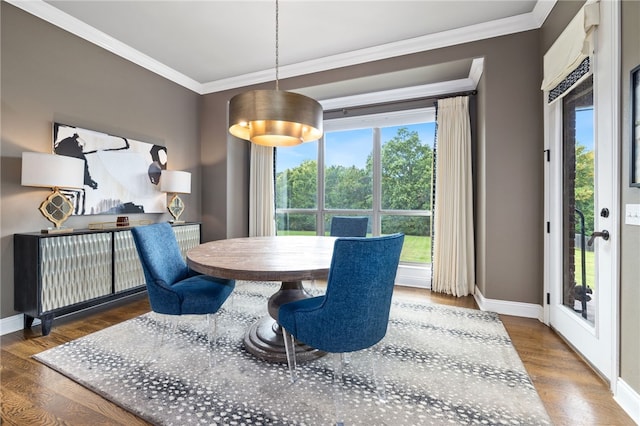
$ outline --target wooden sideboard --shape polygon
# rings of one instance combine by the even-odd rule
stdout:
[[[25,329],[30,327],[36,317],[42,321],[42,335],[49,334],[55,317],[128,296],[145,290],[145,279],[130,228],[113,228],[108,230],[81,230],[70,233],[58,234],[27,233],[14,235],[14,309],[25,314]],[[198,222],[172,225],[184,257],[188,250],[200,244],[201,238],[201,226]]]

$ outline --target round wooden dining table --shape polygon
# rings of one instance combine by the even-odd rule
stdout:
[[[303,287],[302,280],[327,279],[336,237],[306,236],[276,236],[274,237],[252,237],[221,240],[204,243],[187,251],[187,263],[190,268],[203,274],[228,279],[260,281],[277,281],[282,283],[280,289],[268,299],[268,315],[251,325],[245,334],[244,343],[246,349],[255,356],[270,362],[286,362],[286,354],[281,328],[277,322],[279,307],[283,304],[312,296]],[[320,357],[325,353],[300,343],[296,347],[296,358],[302,362]]]

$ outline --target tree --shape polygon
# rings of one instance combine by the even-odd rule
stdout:
[[[421,143],[418,133],[403,127],[399,129],[396,136],[384,144],[382,148],[382,207],[385,209],[426,210],[430,209],[431,201],[432,166],[433,154],[431,147]]]
[[[317,162],[313,160],[308,160],[303,162],[298,166],[292,169],[288,169],[276,175],[276,206],[279,208],[291,208],[312,209],[317,207]],[[287,224],[278,223],[278,229],[285,229],[303,231],[315,231],[316,227],[314,215],[296,214],[290,214],[286,218],[278,217],[279,221],[287,220]]]
[[[372,205],[372,176],[371,172],[354,166],[347,167],[339,165],[331,165],[325,172],[325,205],[327,208],[350,209],[371,209]]]
[[[317,180],[317,162],[313,160],[306,160],[296,167],[292,169],[288,169],[276,176],[276,205],[281,208],[316,208]]]
[[[381,162],[382,170],[381,181],[382,197],[381,204],[383,209],[400,210],[427,210],[431,209],[433,149],[428,145],[423,144],[417,132],[400,127],[395,136],[383,145]],[[383,221],[382,233],[401,231],[409,235],[430,235],[430,222],[418,217],[408,217],[392,216]],[[370,157],[367,162],[367,168],[372,167],[372,162]]]
[[[576,144],[575,151],[576,170],[575,173],[575,207],[585,215],[585,234],[590,235],[594,230],[594,152],[591,150],[588,151],[584,145]],[[582,233],[581,229],[577,228],[576,233]]]

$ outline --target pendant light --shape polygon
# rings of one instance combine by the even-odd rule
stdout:
[[[259,145],[280,147],[285,146],[292,146],[321,138],[323,133],[322,125],[323,115],[322,107],[316,100],[296,93],[279,90],[279,6],[276,0],[276,61],[275,65],[276,75],[276,90],[255,90],[238,94],[231,99],[229,105],[229,131],[233,136],[250,141]]]

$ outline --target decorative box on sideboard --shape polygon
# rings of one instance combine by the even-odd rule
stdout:
[[[142,269],[130,228],[113,228],[106,230],[79,230],[71,233],[57,234],[27,233],[14,235],[14,309],[25,314],[25,329],[30,327],[36,317],[42,321],[42,335],[49,334],[55,317],[74,312],[144,291],[146,287]],[[197,222],[172,225],[184,257],[188,250],[201,243],[201,225]]]

